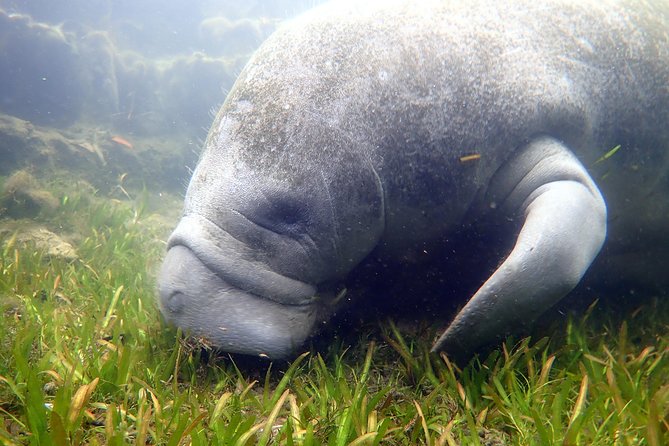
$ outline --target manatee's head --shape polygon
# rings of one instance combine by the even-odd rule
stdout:
[[[370,152],[364,142],[353,141],[327,120],[327,110],[321,109],[318,115],[303,104],[311,95],[296,94],[308,90],[304,80],[282,79],[259,62],[247,68],[226,100],[213,125],[187,191],[183,216],[168,242],[168,251],[159,276],[159,306],[166,320],[194,336],[200,336],[223,351],[279,358],[290,357],[332,312],[344,278],[378,243],[384,226],[383,193],[379,178],[370,162]],[[303,82],[291,88],[290,82]]]
[[[168,251],[159,275],[159,306],[168,323],[183,328],[186,333],[203,338],[222,351],[276,358],[290,357],[336,308],[336,296],[341,289],[341,280],[374,246],[382,229],[380,199],[356,210],[355,194],[348,190],[342,191],[349,197],[352,214],[357,216],[354,222],[337,213],[342,202],[330,188],[334,186],[325,170],[317,175],[309,168],[306,177],[282,168],[280,177],[292,181],[279,181],[263,170],[255,171],[262,162],[248,166],[228,159],[225,152],[209,146],[196,169],[187,193],[184,215],[168,241]]]
[[[237,241],[228,233],[204,217],[190,215],[183,218],[168,241],[168,251],[159,276],[160,309],[168,322],[185,330],[188,334],[202,337],[223,351],[278,358],[288,357],[300,346],[312,331],[315,323],[326,316],[328,305],[323,305],[313,284],[291,278],[272,270],[266,265],[244,254],[252,249]]]

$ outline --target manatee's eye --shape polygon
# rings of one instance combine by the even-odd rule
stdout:
[[[267,229],[280,234],[295,235],[303,233],[310,222],[309,206],[303,201],[298,200],[292,197],[274,197],[270,204],[260,209],[252,220],[257,224]]]
[[[289,225],[298,224],[304,216],[305,212],[303,203],[298,202],[294,200],[281,199],[274,203],[270,212],[270,215],[277,219],[275,221]]]

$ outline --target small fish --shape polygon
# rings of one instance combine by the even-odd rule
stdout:
[[[120,136],[116,135],[111,137],[111,141],[112,141],[129,149],[133,149],[133,145],[126,139]]]
[[[471,154],[462,156],[459,158],[460,162],[466,162],[478,160],[481,158],[481,154],[477,153],[473,153],[475,154]]]

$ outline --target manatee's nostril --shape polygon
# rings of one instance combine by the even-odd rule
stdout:
[[[174,291],[168,295],[163,301],[166,308],[172,313],[180,313],[185,305],[185,295],[178,291]]]

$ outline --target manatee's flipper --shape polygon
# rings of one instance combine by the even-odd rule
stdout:
[[[457,358],[470,355],[477,349],[516,328],[532,321],[575,287],[601,248],[606,234],[606,206],[598,189],[583,166],[563,143],[548,137],[540,137],[521,148],[501,167],[492,180],[485,199],[488,206],[501,206],[503,212],[513,215],[524,215],[524,221],[513,250],[502,264],[469,301],[434,345],[432,351],[443,351]]]

